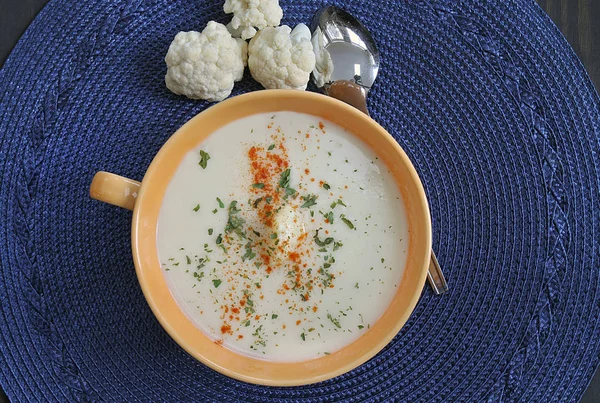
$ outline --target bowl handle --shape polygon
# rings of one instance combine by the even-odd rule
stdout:
[[[138,195],[141,183],[121,176],[106,172],[101,171],[96,173],[90,186],[90,197],[94,199],[130,210],[134,209],[135,202]]]

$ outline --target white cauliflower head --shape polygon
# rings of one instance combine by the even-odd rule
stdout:
[[[248,65],[253,78],[268,89],[292,89],[305,90],[311,73],[315,66],[315,56],[310,38],[310,32],[305,24],[300,24],[292,31],[289,26],[284,25],[276,28],[268,27],[260,30],[250,42],[248,50]]]
[[[224,7],[224,12],[228,14],[233,13],[233,17],[231,23],[227,26],[235,37],[240,37],[244,39],[252,38],[257,32],[256,28],[260,30],[266,27],[274,27],[279,25],[283,15],[283,11],[279,5],[278,0],[225,0]]]
[[[224,25],[210,21],[201,33],[193,31],[178,33],[171,44],[165,59],[168,69],[165,79],[166,85],[173,93],[186,96],[192,99],[202,99],[210,101],[221,101],[230,95],[235,82],[242,79],[247,59],[247,45],[245,41],[233,38]]]

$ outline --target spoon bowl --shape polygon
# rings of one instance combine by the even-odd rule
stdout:
[[[359,21],[346,11],[334,6],[329,6],[320,10],[314,17],[311,28],[313,35],[313,44],[317,45],[316,53],[327,53],[334,68],[321,85],[316,85],[326,90],[332,83],[339,80],[351,81],[360,86],[366,96],[373,84],[378,73],[380,61],[379,52],[370,33]]]

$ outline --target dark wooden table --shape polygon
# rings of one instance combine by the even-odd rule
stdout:
[[[559,27],[583,63],[597,89],[600,90],[600,0],[536,0]],[[15,44],[30,22],[48,0],[0,0],[0,66],[2,66]],[[596,373],[580,403],[595,403],[600,402],[600,369]],[[5,403],[9,401],[0,389],[0,403]]]

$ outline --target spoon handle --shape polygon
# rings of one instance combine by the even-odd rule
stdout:
[[[433,250],[432,249],[431,254],[430,263],[428,271],[428,281],[434,292],[437,295],[445,293],[448,289],[447,281],[446,280]]]
[[[338,80],[331,84],[327,92],[328,95],[340,100],[356,108],[370,116],[367,108],[366,99],[366,95],[363,89],[358,85],[352,81],[346,80]],[[444,294],[448,289],[448,285],[434,252],[432,249],[430,262],[428,270],[428,281],[435,294]]]
[[[350,80],[337,80],[330,85],[327,91],[328,95],[344,102],[358,109],[369,116],[366,101],[366,95],[362,87]]]

